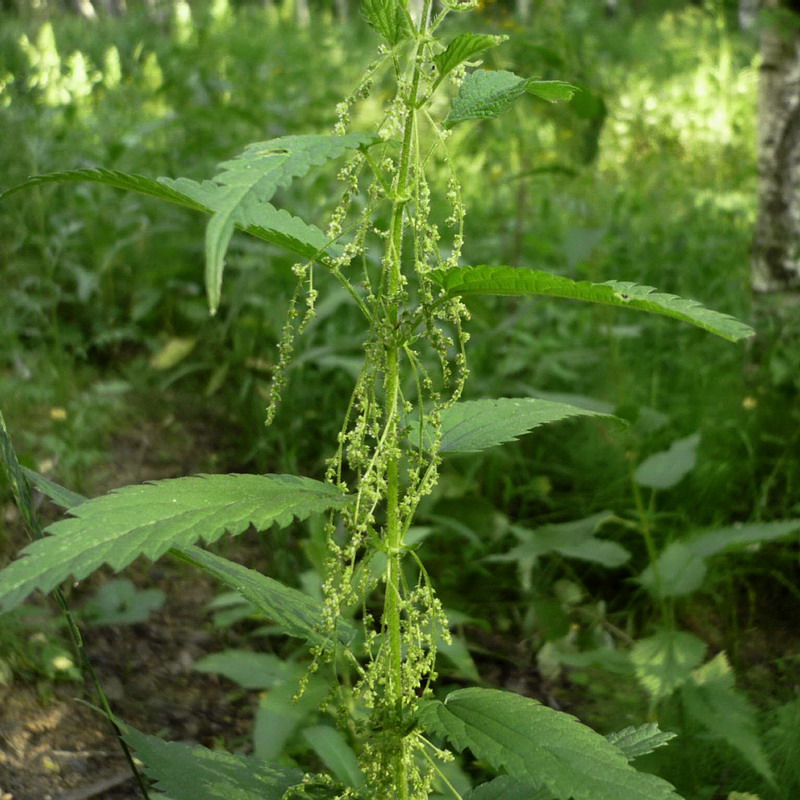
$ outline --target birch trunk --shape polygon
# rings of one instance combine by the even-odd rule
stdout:
[[[752,281],[753,289],[758,292],[780,292],[800,290],[800,28],[788,23],[786,14],[800,11],[800,0],[789,2],[772,0],[765,4],[771,13],[761,35],[761,64],[758,107],[759,129],[759,213],[753,247]]]

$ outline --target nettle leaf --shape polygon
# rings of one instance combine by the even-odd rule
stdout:
[[[463,33],[454,38],[444,51],[435,56],[433,60],[439,72],[441,79],[462,63],[485,51],[506,41],[510,37],[502,35]]]
[[[752,328],[730,316],[706,308],[698,302],[659,292],[653,287],[637,285],[629,282],[609,281],[602,283],[579,281],[541,271],[503,266],[476,266],[431,271],[430,277],[444,289],[447,297],[465,296],[476,294],[515,296],[550,296],[631,308],[674,318],[694,325],[731,341],[735,341],[754,335]]]
[[[636,641],[630,652],[630,658],[636,676],[642,686],[649,694],[654,702],[668,696],[690,679],[692,672],[703,660],[707,647],[704,642],[692,634],[682,631],[670,631],[664,630],[644,639]]]
[[[606,739],[622,751],[625,756],[629,761],[650,753],[656,749],[665,745],[678,734],[668,731],[662,732],[655,721],[637,727],[631,726],[607,735]]]
[[[542,81],[520,77],[511,72],[503,70],[492,71],[478,69],[467,75],[451,105],[451,111],[444,123],[447,128],[468,120],[493,118],[507,110],[516,99],[529,92],[552,102],[562,99],[568,99],[577,88],[566,83],[558,81]]]
[[[54,182],[92,182],[139,193],[167,201],[198,211],[214,215],[223,199],[223,192],[220,187],[211,181],[198,182],[185,178],[174,180],[167,178],[155,179],[99,168],[46,174],[34,177],[0,195],[0,200],[26,187]],[[251,235],[306,258],[315,259],[322,253],[337,255],[339,250],[320,229],[307,223],[283,210],[278,210],[268,202],[249,202],[238,209],[234,219],[234,226]]]
[[[31,543],[22,552],[22,556],[0,572],[0,609],[7,610],[20,602],[34,590],[49,591],[71,575],[79,581],[106,562],[117,571],[141,555],[155,560],[172,547],[185,547],[200,539],[209,543],[218,539],[227,531],[233,535],[241,533],[251,525],[263,530],[274,524],[286,526],[295,518],[302,519],[313,513],[346,505],[347,497],[336,487],[306,478],[288,475],[232,475],[208,475],[159,481],[117,489],[71,509],[72,517],[53,524],[46,531],[51,535]]]
[[[692,680],[681,687],[680,693],[686,713],[693,718],[715,737],[720,739],[739,752],[756,771],[774,785],[774,774],[765,753],[759,733],[758,713],[746,696],[735,688],[733,671],[725,653],[721,652],[710,661],[692,673]]]
[[[530,79],[526,81],[525,91],[551,103],[569,100],[572,98],[576,91],[580,91],[578,87],[562,81],[552,80],[536,80]]]
[[[365,783],[365,778],[358,764],[358,759],[342,733],[338,730],[328,725],[318,725],[305,728],[302,733],[303,737],[320,758],[327,768],[344,784],[356,788],[360,787]]]
[[[707,570],[704,560],[695,554],[683,542],[673,542],[659,554],[658,558],[638,576],[637,581],[655,598],[677,597],[693,593],[701,587]]]
[[[500,776],[489,782],[480,785],[466,795],[463,800],[551,800],[553,794],[533,783],[508,776]]]
[[[248,145],[241,154],[218,165],[219,172],[213,179],[213,184],[220,189],[213,208],[214,214],[206,229],[206,283],[211,313],[215,313],[219,303],[225,254],[240,212],[247,216],[256,204],[268,202],[278,188],[286,186],[294,179],[306,174],[310,169],[340,156],[348,149],[357,149],[380,141],[380,137],[374,135],[346,134],[342,135],[320,135],[288,136]]]
[[[656,597],[669,597],[690,594],[701,587],[707,572],[706,559],[721,552],[729,552],[788,537],[800,531],[800,520],[785,520],[776,522],[739,525],[708,531],[671,543],[659,554],[658,558],[639,575],[637,581]]]
[[[167,742],[157,737],[147,735],[124,723],[117,721],[125,740],[137,753],[144,764],[147,775],[156,781],[157,788],[175,800],[280,800],[289,788],[300,783],[304,777],[302,771],[270,764],[257,758],[173,742]]]
[[[367,23],[393,47],[409,37],[411,33],[408,19],[401,6],[396,0],[362,0],[362,13]]]
[[[57,505],[63,508],[68,509],[79,505],[87,501],[87,498],[61,486],[30,469],[22,467],[22,470],[26,477],[36,489],[47,497]]]
[[[315,645],[330,649],[333,644],[328,637],[319,631],[323,613],[322,605],[305,593],[290,587],[230,560],[193,546],[172,550],[172,554],[204,570],[238,592],[278,625],[287,634],[305,639]],[[340,619],[337,624],[336,637],[345,644],[353,640],[356,631],[350,622]]]
[[[508,442],[542,425],[578,416],[591,416],[620,421],[616,417],[563,403],[533,398],[500,398],[458,402],[442,411],[442,437],[439,449],[441,453],[462,453],[475,452]]]
[[[617,568],[630,559],[630,552],[616,542],[598,539],[595,535],[603,524],[615,517],[611,512],[603,511],[589,517],[573,521],[545,525],[535,529],[529,529],[522,526],[512,525],[510,530],[520,543],[505,553],[489,556],[486,560],[496,562],[518,562],[522,577],[523,588],[529,589],[531,585],[531,573],[539,558],[550,553],[557,553],[566,558],[571,558],[600,564],[608,568]]]
[[[653,454],[642,462],[635,471],[634,478],[640,485],[655,489],[668,489],[678,484],[695,467],[697,456],[696,452],[700,441],[700,434],[696,433],[688,437],[673,442],[668,450]]]
[[[553,710],[529,698],[500,690],[470,688],[451,692],[444,703],[436,701],[423,704],[418,717],[424,727],[446,738],[460,750],[468,747],[475,756],[499,770],[505,770],[510,776],[545,788],[558,798],[578,800],[675,800],[679,797],[670,784],[655,776],[637,772],[618,748],[570,715]]]

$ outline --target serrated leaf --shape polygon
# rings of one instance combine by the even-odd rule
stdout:
[[[507,110],[515,100],[528,92],[551,102],[570,98],[578,88],[561,81],[542,81],[531,78],[523,78],[505,70],[492,71],[477,69],[467,75],[451,105],[451,111],[444,123],[447,128],[468,120],[493,118]]]
[[[670,317],[692,324],[731,341],[736,341],[754,334],[753,329],[728,315],[710,310],[695,301],[660,292],[650,286],[640,286],[629,282],[609,281],[602,283],[579,281],[541,271],[503,266],[476,266],[431,271],[430,277],[444,289],[447,297],[464,296],[475,294],[518,296],[551,296],[636,309]]]
[[[489,782],[480,785],[466,795],[463,800],[551,800],[552,794],[545,789],[540,787],[533,783],[508,776],[500,776]]]
[[[553,103],[564,100],[570,100],[576,91],[579,91],[578,87],[562,81],[550,80],[549,81],[530,79],[526,81],[525,88],[527,92],[547,101]]]
[[[357,789],[363,785],[365,778],[358,764],[358,760],[355,754],[340,731],[328,725],[318,725],[303,729],[302,735],[333,775],[346,785]]]
[[[403,11],[400,3],[395,0],[362,0],[362,13],[367,23],[393,47],[410,36],[411,32],[407,18]]]
[[[459,89],[457,96],[453,99],[450,112],[444,123],[445,128],[450,128],[459,123],[470,120],[493,118],[507,110],[515,100],[525,93],[526,80],[508,71],[502,70],[492,71],[477,69],[466,76]]]
[[[500,398],[458,402],[444,410],[441,417],[442,435],[439,451],[443,453],[462,453],[475,452],[511,441],[542,425],[578,416],[591,416],[617,420],[613,416],[562,403],[534,398]]]
[[[693,593],[701,587],[706,573],[706,566],[702,558],[696,555],[683,542],[673,542],[659,554],[658,558],[638,576],[637,581],[655,598],[677,597]]]
[[[435,56],[433,60],[439,72],[440,78],[445,76],[462,63],[479,54],[506,41],[510,37],[486,34],[463,33],[453,39],[444,51]]]
[[[142,554],[154,561],[172,547],[185,547],[200,539],[211,543],[227,532],[237,535],[252,525],[263,530],[274,524],[285,526],[295,518],[302,519],[313,513],[343,506],[348,498],[336,487],[306,478],[288,475],[204,475],[194,477],[165,480],[118,489],[71,509],[72,517],[53,524],[46,531],[51,535],[33,542],[22,551],[22,556],[0,572],[0,608],[7,610],[20,602],[34,590],[49,591],[71,575],[80,580],[105,563],[118,571]]]
[[[702,661],[707,648],[706,644],[692,634],[682,631],[669,631],[665,630],[635,642],[630,652],[630,657],[637,679],[654,701],[667,697],[690,679],[692,672]]]
[[[696,463],[696,451],[700,441],[700,435],[696,433],[690,436],[673,442],[668,450],[653,454],[642,462],[637,468],[634,475],[636,482],[649,488],[664,490],[671,488],[681,481],[694,467]]]
[[[279,626],[287,634],[306,639],[313,644],[329,649],[332,645],[329,637],[319,631],[322,618],[322,605],[299,590],[286,586],[258,572],[194,546],[179,549],[173,550],[173,554],[206,571],[239,593]],[[356,632],[351,623],[340,619],[337,624],[336,635],[342,643],[351,642]]]
[[[300,783],[303,777],[302,771],[273,765],[256,758],[172,742],[168,742],[153,736],[146,735],[126,724],[117,721],[127,743],[134,748],[144,764],[147,775],[156,781],[157,788],[177,800],[280,800],[289,788]]]
[[[43,494],[60,507],[67,509],[78,506],[87,500],[87,498],[55,483],[36,472],[22,466],[22,470],[26,477],[39,492]]]
[[[630,726],[606,736],[607,740],[620,749],[629,761],[650,753],[656,749],[665,745],[677,735],[668,731],[662,732],[655,721],[636,727]]]
[[[675,800],[678,796],[671,785],[655,776],[637,772],[617,747],[570,715],[555,711],[531,699],[500,690],[471,688],[452,692],[444,702],[431,702],[424,704],[418,716],[423,726],[446,738],[460,750],[468,747],[474,755],[499,770],[504,770],[512,777],[543,786],[558,798],[578,800]]]
[[[220,298],[225,255],[235,226],[242,216],[251,220],[259,207],[270,200],[278,188],[286,186],[294,179],[306,174],[312,166],[318,166],[343,154],[346,150],[374,144],[380,138],[373,135],[346,134],[342,135],[318,135],[288,136],[248,145],[241,154],[218,165],[219,171],[212,181],[214,188],[214,213],[206,229],[206,284],[211,314],[216,313]]]
[[[184,178],[175,179],[163,178],[154,179],[100,168],[46,174],[34,177],[0,195],[0,200],[26,187],[55,182],[92,182],[139,193],[167,201],[198,211],[214,215],[223,193],[219,187],[211,181],[198,182]],[[316,258],[323,252],[333,255],[339,254],[339,248],[331,244],[325,234],[318,228],[305,222],[283,210],[279,210],[267,202],[252,202],[239,209],[234,221],[235,227],[253,236],[309,259]]]
[[[706,664],[693,672],[692,680],[681,687],[681,695],[687,714],[691,716],[715,737],[720,739],[739,752],[758,773],[774,784],[774,774],[765,753],[759,733],[757,712],[745,695],[735,689],[733,673],[725,653],[721,652]]]
[[[268,202],[279,187],[286,186],[295,178],[306,174],[311,167],[340,156],[347,150],[371,145],[381,140],[375,134],[287,136],[248,145],[241,154],[218,165],[219,172],[212,180],[199,183],[183,178],[176,180],[161,178],[156,180],[103,169],[81,170],[38,176],[0,195],[0,200],[24,187],[50,182],[77,181],[92,181],[142,193],[213,214],[206,230],[206,282],[210,311],[215,314],[219,303],[225,255],[235,226],[266,240],[313,259],[330,244],[322,232],[283,211],[277,210]]]

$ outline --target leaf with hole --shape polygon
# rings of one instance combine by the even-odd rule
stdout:
[[[233,535],[241,533],[251,525],[264,531],[274,524],[286,526],[295,518],[302,519],[313,513],[343,507],[348,501],[347,496],[333,486],[306,478],[288,475],[208,475],[159,481],[121,488],[71,508],[72,517],[53,524],[46,530],[50,535],[29,544],[19,558],[0,572],[0,608],[7,610],[20,602],[34,590],[49,591],[71,575],[78,581],[105,563],[118,571],[142,554],[154,561],[172,547],[185,547],[200,539],[210,543],[221,537],[226,531]]]
[[[477,294],[508,296],[549,296],[630,308],[670,317],[692,324],[731,341],[735,341],[755,334],[751,327],[726,314],[707,309],[698,302],[659,292],[653,287],[637,285],[629,282],[609,281],[602,283],[579,281],[541,271],[504,266],[477,266],[431,270],[430,277],[444,289],[445,297],[463,297]]]
[[[460,750],[469,748],[477,758],[515,778],[542,786],[558,798],[578,800],[677,800],[678,796],[671,785],[655,776],[637,772],[618,748],[570,715],[555,711],[529,698],[500,690],[471,688],[453,691],[444,702],[433,701],[423,704],[417,717],[424,728],[444,737]]]

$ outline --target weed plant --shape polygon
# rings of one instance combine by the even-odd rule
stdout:
[[[296,335],[309,325],[317,308],[319,271],[335,278],[364,317],[364,355],[324,481],[290,475],[212,475],[127,487],[88,501],[35,477],[36,484],[71,510],[70,518],[53,526],[0,575],[0,596],[8,608],[36,589],[49,590],[71,574],[80,579],[106,561],[118,569],[143,553],[154,559],[167,551],[202,568],[242,594],[289,634],[308,639],[312,659],[298,693],[333,710],[340,728],[321,735],[343,758],[351,767],[339,770],[323,756],[333,773],[310,774],[147,737],[115,720],[161,787],[175,797],[222,797],[235,790],[276,797],[305,796],[428,798],[438,778],[454,797],[463,796],[448,780],[442,766],[451,758],[440,746],[443,739],[506,773],[476,788],[469,796],[489,798],[517,794],[583,798],[678,797],[668,782],[635,770],[628,761],[665,743],[669,737],[651,724],[603,738],[570,717],[521,696],[490,689],[460,689],[437,701],[433,689],[438,642],[449,643],[447,619],[427,571],[409,539],[416,509],[437,483],[440,462],[447,454],[476,452],[514,438],[541,424],[598,413],[564,403],[531,398],[459,401],[468,375],[465,295],[548,295],[634,308],[674,317],[735,340],[750,334],[746,325],[690,302],[630,283],[592,283],[514,267],[460,266],[465,210],[446,141],[455,126],[499,115],[527,93],[552,102],[570,98],[575,88],[563,82],[519,77],[509,71],[468,70],[471,60],[502,43],[503,37],[463,32],[445,44],[436,35],[445,17],[466,7],[447,4],[435,17],[429,0],[416,20],[405,6],[381,0],[366,3],[364,13],[385,43],[351,96],[337,105],[338,120],[331,135],[290,135],[249,146],[238,158],[221,163],[214,181],[149,179],[104,168],[52,174],[29,182],[94,181],[159,197],[212,214],[206,233],[206,290],[212,316],[219,309],[226,252],[235,226],[304,258],[292,268],[297,280],[280,346],[266,415],[271,423],[283,391]],[[264,529],[327,510],[321,601],[195,546],[253,526]],[[270,205],[275,191],[330,159],[348,157],[339,177],[345,188],[324,232]],[[352,106],[367,99],[382,69],[394,77],[397,92],[375,134],[349,132]],[[450,215],[443,223],[432,216],[428,167],[439,159],[449,172],[445,193]],[[6,437],[6,465],[23,508],[25,482]],[[443,115],[439,90],[451,81],[459,90]],[[323,675],[331,688],[319,694]]]

